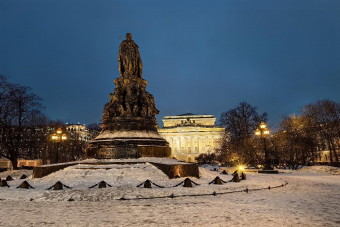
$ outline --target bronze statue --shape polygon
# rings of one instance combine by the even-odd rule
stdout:
[[[101,133],[91,142],[86,150],[86,157],[91,158],[103,158],[107,159],[116,158],[160,157],[170,157],[171,151],[167,141],[158,134],[156,116],[159,112],[156,107],[154,97],[146,91],[147,81],[142,78],[142,70],[143,66],[138,47],[136,43],[132,40],[132,35],[127,32],[126,39],[120,44],[118,58],[118,65],[120,76],[114,80],[115,87],[114,92],[109,94],[110,100],[105,105],[103,111],[101,129]]]
[[[120,44],[119,51],[118,59],[120,75],[123,77],[124,76],[135,76],[141,78],[142,78],[142,69],[143,65],[141,59],[139,51],[138,46],[132,39],[132,35],[128,32],[126,35],[126,40],[125,40]]]
[[[143,66],[139,51],[138,46],[132,39],[132,35],[128,32],[125,39],[120,45],[118,58],[120,77],[114,80],[116,87],[113,94],[110,94],[110,100],[104,107],[102,121],[104,124],[111,121],[115,117],[144,117],[154,119],[159,112],[156,107],[153,95],[144,90],[148,82],[142,78],[142,68]]]

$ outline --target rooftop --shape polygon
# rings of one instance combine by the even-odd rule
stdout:
[[[183,114],[175,116],[164,116],[164,119],[179,119],[183,118],[181,119],[185,118],[185,119],[189,117],[190,119],[190,117],[193,118],[214,118],[214,115],[199,115],[190,113],[187,113]]]

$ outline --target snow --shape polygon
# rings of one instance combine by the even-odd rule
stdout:
[[[280,174],[274,175],[247,173],[247,180],[236,183],[231,182],[223,185],[207,184],[217,176],[228,182],[233,176],[223,175],[205,168],[200,168],[200,178],[190,178],[200,185],[192,188],[172,187],[185,179],[170,179],[161,171],[152,165],[147,163],[116,165],[118,164],[94,165],[83,163],[66,168],[40,179],[26,179],[35,189],[15,189],[23,180],[18,179],[22,174],[31,175],[33,171],[23,170],[0,173],[1,178],[11,175],[16,180],[7,182],[11,188],[0,188],[1,211],[0,220],[0,226],[250,226],[340,226],[340,187],[339,168],[331,167],[304,167],[298,171],[282,170]],[[242,192],[219,195],[180,197],[158,199],[118,200],[123,197],[129,199],[157,197],[175,195],[187,195],[211,194],[215,192],[220,193],[238,191]],[[59,180],[72,188],[61,191],[45,190]],[[156,188],[148,189],[135,187],[147,179],[166,188]],[[103,180],[114,187],[111,188],[87,188]],[[274,189],[253,191],[251,189],[274,187],[284,184],[287,180],[288,185]],[[250,189],[249,193],[243,192],[246,188]],[[160,159],[168,162],[172,159]],[[230,174],[234,169],[227,169]],[[70,202],[70,197],[76,201]]]
[[[104,159],[100,160],[96,159],[87,159],[79,161],[61,163],[44,165],[46,167],[52,166],[56,166],[68,164],[72,165],[83,164],[104,164],[104,165],[112,163],[118,163],[116,164],[125,163],[140,163],[153,162],[163,164],[178,164],[185,165],[190,164],[183,161],[175,160],[177,159],[165,158],[164,158],[144,157],[143,158],[133,159]]]
[[[204,164],[200,167],[211,170],[214,171],[212,170],[217,170],[221,168],[217,165],[205,164]]]
[[[298,171],[302,172],[306,172],[305,171],[309,172],[322,173],[330,173],[336,175],[340,175],[340,168],[328,166],[305,166]]]

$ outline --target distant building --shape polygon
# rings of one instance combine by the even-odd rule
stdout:
[[[94,137],[93,133],[94,134],[95,132],[90,131],[83,123],[83,125],[78,122],[78,124],[72,124],[66,123],[65,126],[66,130],[69,134],[71,138],[69,139],[73,140],[77,140],[86,141],[86,142],[91,141]]]
[[[332,163],[330,162],[336,163],[336,160],[334,151],[330,152],[330,146],[331,144],[320,134],[322,133],[319,133],[315,135],[315,141],[317,145],[316,148],[317,153],[315,158],[314,161],[319,164],[326,164],[328,165]],[[334,138],[332,138],[332,145],[335,147],[337,156],[340,157],[340,141],[338,137],[334,136]],[[335,130],[334,134],[335,136],[337,132]],[[340,166],[340,163],[338,163],[336,164]]]
[[[215,152],[215,148],[219,147],[225,128],[221,127],[215,126],[216,118],[212,115],[198,115],[190,113],[174,116],[165,116],[162,121],[163,121],[163,128],[158,129],[159,134],[168,141],[172,151],[172,157],[175,157],[177,159],[186,161],[190,162],[194,162],[196,157],[202,154],[207,153],[211,153]]]

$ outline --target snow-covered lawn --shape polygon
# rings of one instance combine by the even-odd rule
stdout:
[[[340,226],[340,172],[338,168],[330,167],[306,167],[298,171],[291,171],[287,170],[277,175],[269,175],[253,173],[247,173],[247,180],[236,183],[229,183],[222,185],[207,184],[217,176],[226,181],[232,179],[231,175],[222,175],[217,172],[206,169],[200,168],[200,179],[190,178],[200,185],[192,188],[172,187],[185,179],[170,179],[153,165],[147,164],[121,165],[95,165],[79,164],[54,173],[41,179],[26,179],[36,189],[15,189],[23,180],[18,179],[24,172],[27,176],[33,172],[25,171],[0,173],[0,177],[4,179],[8,174],[17,179],[8,182],[11,188],[0,188],[0,226],[150,226]],[[290,184],[276,189],[234,193],[214,196],[177,197],[173,198],[130,200],[118,200],[123,197],[128,199],[167,196],[193,195],[219,193],[259,188],[264,188],[282,185],[286,181]],[[61,191],[45,190],[59,180],[72,188]],[[164,187],[148,189],[135,187],[147,179]],[[95,188],[87,188],[103,180],[114,187],[101,189]],[[71,197],[75,201],[68,201]]]

